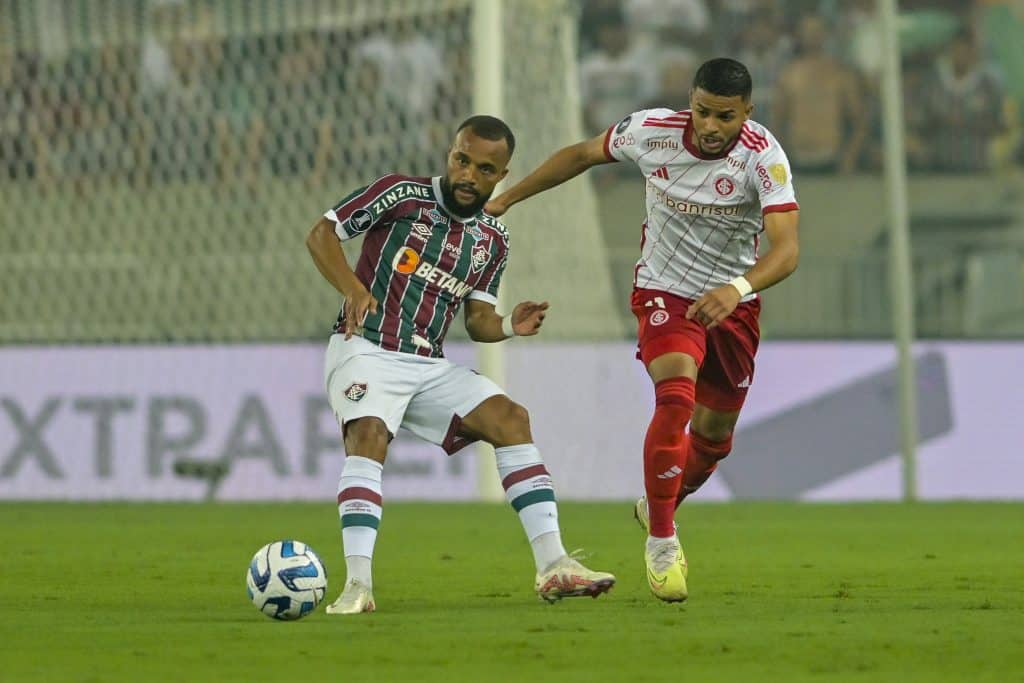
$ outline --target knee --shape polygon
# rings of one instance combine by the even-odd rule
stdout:
[[[694,450],[718,460],[725,458],[732,450],[732,430],[728,428],[719,428],[717,429],[703,429],[699,432],[691,429],[691,442]]]
[[[391,437],[390,433],[382,420],[375,417],[364,417],[345,423],[344,438],[346,450],[349,454],[362,455],[366,457],[373,457],[373,454],[383,453],[386,449]]]
[[[528,410],[523,406],[508,399],[501,407],[493,424],[492,445],[499,446],[507,446],[530,442],[532,439],[530,427],[530,419]]]
[[[504,421],[509,425],[519,429],[524,428],[528,430],[530,426],[530,420],[529,411],[523,406],[512,401],[509,401],[505,411],[506,413]]]

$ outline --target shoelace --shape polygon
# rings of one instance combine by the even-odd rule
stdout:
[[[576,562],[581,563],[585,560],[589,559],[591,555],[583,548],[578,548],[568,553],[568,557]]]
[[[678,548],[676,544],[669,542],[666,542],[657,544],[653,557],[653,564],[655,569],[660,572],[665,570],[673,564],[677,559],[677,554]]]

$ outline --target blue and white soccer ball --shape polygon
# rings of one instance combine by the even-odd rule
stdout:
[[[312,612],[325,596],[327,585],[327,577],[323,564],[313,549],[301,542],[293,540],[283,540],[271,543],[261,548],[253,558],[246,575],[247,592],[255,607],[269,617],[281,620],[296,620]]]

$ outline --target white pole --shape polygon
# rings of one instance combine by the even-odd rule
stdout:
[[[502,25],[503,0],[475,0],[472,4],[474,14],[471,29],[473,43],[474,83],[473,113],[502,117],[504,106],[504,80],[503,76],[504,54],[504,40]],[[477,448],[477,491],[479,499],[487,501],[501,501],[505,497],[496,471],[494,450],[490,445],[481,443]],[[504,360],[502,343],[489,344],[477,344],[479,371],[501,386],[505,386]],[[504,312],[502,298],[499,291],[498,312]]]
[[[900,436],[904,501],[913,501],[917,498],[916,475],[916,447],[918,431],[915,372],[912,348],[915,330],[908,221],[907,186],[897,0],[878,0],[883,43],[882,100],[883,107],[884,157],[890,236],[889,269],[890,275],[894,334],[898,352],[899,382]]]

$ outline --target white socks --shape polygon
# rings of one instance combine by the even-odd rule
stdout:
[[[357,579],[372,587],[371,561],[382,513],[382,489],[381,485],[383,465],[373,460],[359,456],[351,455],[346,458],[338,487],[338,508],[341,521],[343,548],[345,554],[348,580]]]
[[[518,514],[532,548],[537,572],[541,571],[566,554],[561,540],[556,502],[551,479],[538,450],[533,444],[523,444],[495,449],[497,467],[507,499]]]

